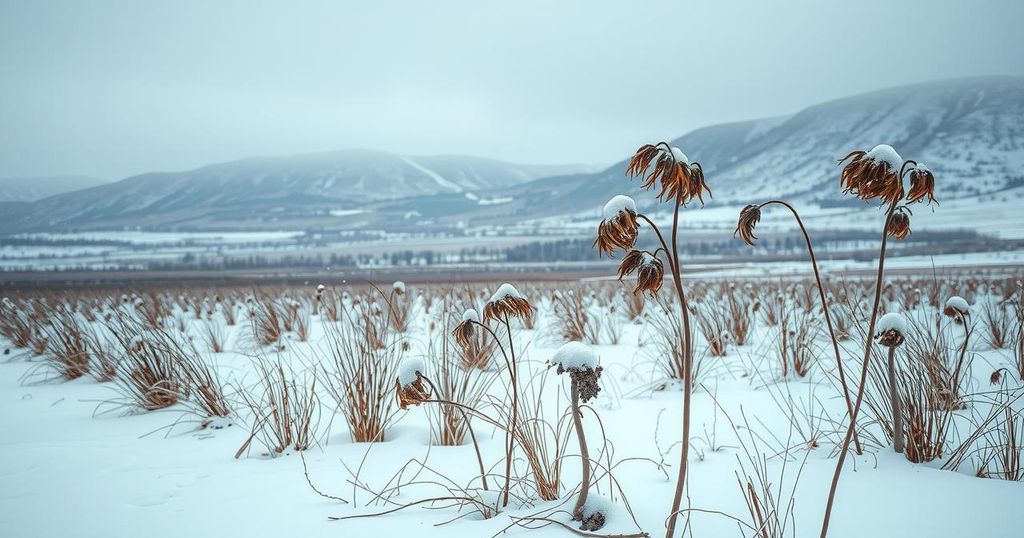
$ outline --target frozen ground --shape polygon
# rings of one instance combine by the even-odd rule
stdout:
[[[248,416],[237,416],[232,427],[200,430],[194,416],[180,404],[163,411],[124,414],[103,404],[120,396],[110,383],[100,384],[87,377],[68,382],[30,383],[41,362],[23,350],[12,350],[0,364],[0,534],[11,537],[222,536],[413,536],[484,537],[502,533],[516,516],[532,515],[551,504],[539,503],[508,510],[487,521],[470,516],[447,524],[466,510],[413,508],[382,516],[334,522],[327,518],[387,510],[388,505],[365,506],[373,495],[352,486],[353,472],[370,488],[382,488],[408,460],[425,461],[430,468],[460,484],[473,482],[477,467],[472,446],[432,447],[426,404],[400,412],[384,443],[353,443],[330,398],[323,398],[323,435],[317,448],[271,458],[259,447],[237,460],[233,457],[248,435]],[[751,342],[717,359],[694,398],[694,442],[689,489],[693,537],[750,535],[725,515],[748,519],[736,476],[742,454],[729,421],[713,404],[715,397],[737,423],[744,412],[758,434],[794,447],[782,483],[784,500],[803,463],[794,497],[795,536],[816,536],[835,462],[832,427],[823,423],[819,448],[808,449],[774,400],[788,395],[840,420],[844,408],[825,372],[834,370],[823,346],[808,378],[779,379],[768,329],[759,323]],[[940,470],[941,461],[913,465],[884,446],[849,460],[839,488],[830,536],[1020,537],[1024,532],[1024,487],[1018,482],[975,478],[969,469],[958,472]],[[660,537],[670,504],[679,454],[681,391],[649,389],[661,379],[650,355],[652,338],[649,323],[624,323],[620,344],[596,346],[604,369],[603,390],[593,405],[615,450],[610,454],[619,488],[611,489],[607,477],[597,483],[600,495],[613,497],[616,507],[602,533],[646,531]],[[546,377],[549,418],[555,421],[566,407],[566,380],[543,366],[559,346],[549,302],[544,299],[536,330],[515,329],[527,373]],[[246,343],[246,323],[227,329],[227,352],[207,355],[227,384],[244,389],[252,385],[252,345]],[[309,344],[289,336],[280,358],[300,369],[317,361],[324,337],[323,320],[313,315]],[[984,387],[992,367],[1010,362],[1009,351],[992,349],[978,341],[973,373],[976,386]],[[504,436],[476,423],[485,462],[499,474]],[[439,332],[430,330],[430,315],[420,310],[410,332],[411,354],[418,355]],[[579,459],[571,456],[564,459],[562,497],[579,484]],[[408,486],[395,501],[407,502],[447,493],[437,486]],[[533,530],[508,528],[508,536],[572,536],[568,531],[553,527]],[[773,458],[766,463],[770,478],[778,484],[784,458]],[[319,496],[306,481],[303,457],[311,480],[322,492],[345,499],[348,504]],[[595,445],[601,434],[595,419],[586,417],[587,431]],[[859,354],[860,344],[847,341],[849,355]],[[762,442],[762,451],[774,453],[776,441]],[[420,470],[421,479],[436,480],[431,471]],[[577,455],[575,438],[569,440],[568,453]],[[201,322],[194,322],[189,330],[198,338]],[[627,499],[638,524],[623,510]]]

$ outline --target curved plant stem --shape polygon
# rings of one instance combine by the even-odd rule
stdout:
[[[457,409],[461,412],[463,419],[470,434],[478,462],[483,490],[489,490],[488,485],[486,472],[482,457],[476,436],[471,424],[469,416],[465,408],[452,405],[453,409]],[[420,374],[423,379],[426,380],[434,394],[440,394],[437,389],[436,385],[428,378]]]
[[[824,290],[811,240],[801,218],[795,208],[785,201],[779,200],[771,200],[760,205],[759,208],[773,204],[784,206],[792,213],[804,237],[806,244],[821,302],[824,316],[831,340],[843,393],[847,408],[848,416],[853,416],[853,406],[851,401],[838,342],[831,318],[829,307]],[[862,447],[855,429],[853,440],[856,454],[862,454]]]
[[[679,262],[677,237],[679,224],[679,212],[681,201],[677,197],[674,210],[671,241],[672,245],[672,260],[671,266],[674,283],[682,312],[683,329],[684,363],[683,381],[684,385],[683,410],[683,425],[680,464],[674,496],[666,531],[666,538],[673,538],[686,478],[689,448],[692,383],[692,351],[689,314],[687,303],[681,280],[681,266]]]
[[[508,336],[510,357],[509,362],[510,385],[512,404],[509,429],[507,431],[506,466],[505,473],[505,483],[502,493],[502,507],[508,506],[512,459],[514,450],[518,413],[518,395],[516,361],[514,345],[508,316],[506,315],[503,320]]]
[[[582,463],[582,476],[580,492],[574,509],[572,515],[575,520],[583,520],[583,510],[587,500],[591,475],[589,452],[582,423],[579,401],[579,396],[578,383],[574,377],[571,381],[571,396],[572,414],[580,448]]]
[[[887,232],[889,224],[896,207],[895,201],[889,207],[882,230],[882,236],[879,260],[876,277],[875,292],[868,331],[866,335],[864,354],[859,386],[845,439],[839,455],[838,460],[831,484],[821,530],[820,538],[826,538],[838,482],[853,435],[856,428],[856,421],[863,399],[868,371],[872,345],[880,301],[884,271],[884,265],[888,235]]]
[[[900,403],[899,388],[896,377],[895,364],[895,356],[896,346],[889,347],[887,360],[888,378],[890,386],[890,396],[893,418],[893,443],[895,452],[899,453],[903,453],[904,449],[904,434],[902,408]]]

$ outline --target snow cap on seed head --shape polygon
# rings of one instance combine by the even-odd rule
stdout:
[[[959,296],[951,296],[945,303],[943,312],[947,317],[969,316],[969,304],[965,299]]]
[[[581,342],[573,341],[562,345],[555,353],[550,360],[551,365],[559,367],[560,370],[568,370],[589,368],[594,370],[598,365],[598,354],[589,346]]]
[[[574,387],[578,391],[578,395],[581,401],[586,402],[596,397],[600,390],[599,379],[603,369],[598,364],[599,360],[597,355],[589,345],[574,341],[565,344],[558,349],[549,361],[552,366],[557,366],[556,373],[561,374],[568,371]]]
[[[621,212],[629,212],[636,213],[636,204],[633,198],[622,194],[613,196],[604,206],[602,213],[604,220],[610,220],[618,217]]]
[[[402,281],[395,281],[392,286],[394,292],[400,295],[406,293],[406,284]]]
[[[895,347],[901,344],[907,331],[906,319],[903,314],[895,312],[884,314],[877,322],[875,336],[882,345],[888,347]]]
[[[416,381],[425,370],[425,365],[423,360],[419,357],[410,357],[403,360],[400,365],[397,376],[398,381],[402,387],[407,386]]]
[[[397,395],[400,407],[403,409],[410,405],[418,405],[431,396],[424,385],[422,374],[426,370],[425,365],[422,359],[418,357],[409,357],[402,361],[399,367],[396,380],[397,390]]]

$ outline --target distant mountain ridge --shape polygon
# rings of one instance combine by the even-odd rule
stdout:
[[[386,200],[443,194],[477,197],[475,193],[518,184],[553,174],[586,170],[585,165],[520,165],[482,158],[458,156],[401,156],[372,150],[345,150],[334,152],[292,156],[251,158],[211,165],[185,172],[161,172],[138,175],[113,183],[43,199],[30,205],[10,228],[21,230],[109,228],[124,227],[222,227],[244,225],[253,221],[266,222],[268,218],[297,219],[308,224],[308,219],[335,210],[352,210]]]
[[[54,195],[89,188],[106,183],[106,181],[98,178],[83,176],[54,176],[52,177],[34,177],[0,178],[0,202],[33,202]]]

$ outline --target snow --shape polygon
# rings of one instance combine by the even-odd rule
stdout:
[[[521,299],[523,297],[513,285],[509,283],[503,283],[493,294],[488,301],[488,303],[496,303],[504,299],[509,298]]]
[[[691,164],[686,154],[682,152],[680,148],[673,146],[671,150],[673,158],[678,162],[687,165]]]
[[[603,220],[610,220],[616,218],[620,212],[629,211],[636,212],[636,204],[632,197],[624,195],[615,195],[603,206]]]
[[[951,296],[945,303],[945,308],[950,308],[961,313],[965,314],[969,313],[969,304],[963,297],[957,296]]]
[[[481,317],[475,309],[470,308],[465,310],[462,316],[461,320],[465,323],[467,321],[481,323]]]
[[[896,312],[890,312],[880,317],[876,324],[876,333],[879,334],[892,330],[904,335],[908,334],[907,332],[906,317],[904,314]]]
[[[509,506],[490,520],[472,516],[442,524],[467,512],[452,508],[414,507],[383,516],[332,522],[327,517],[374,513],[395,507],[388,503],[366,506],[373,495],[361,489],[363,484],[377,492],[387,486],[401,470],[423,483],[435,480],[412,461],[421,461],[457,485],[475,484],[465,495],[494,504],[496,478],[487,492],[480,489],[474,445],[433,446],[431,403],[396,414],[383,443],[352,443],[330,397],[321,393],[324,433],[313,450],[271,457],[260,447],[236,460],[233,456],[251,431],[246,411],[201,430],[184,403],[162,412],[96,414],[98,403],[118,397],[115,386],[85,378],[65,383],[26,384],[23,377],[41,364],[38,357],[14,349],[0,359],[0,456],[0,525],[5,536],[128,537],[143,527],[151,538],[210,535],[331,537],[397,535],[455,538],[490,536],[562,538],[572,535],[558,526],[503,531],[513,520],[549,508],[566,524],[580,481],[578,449],[573,436],[567,444],[558,501]],[[643,530],[660,537],[674,488],[682,420],[680,391],[649,389],[663,378],[649,360],[652,326],[621,321],[622,335],[616,345],[603,338],[589,349],[599,354],[608,390],[584,421],[592,456],[608,457],[615,483],[599,469],[585,511],[611,511],[602,534],[636,533],[627,503]],[[842,417],[846,407],[834,386],[834,360],[818,360],[807,379],[780,378],[775,357],[778,331],[757,321],[748,344],[731,348],[727,356],[700,363],[714,366],[696,389],[691,404],[694,435],[688,478],[693,511],[689,520],[694,536],[735,536],[736,523],[703,509],[746,518],[746,504],[735,483],[736,457],[743,457],[724,411],[737,421],[744,409],[758,433],[770,432],[789,444],[804,447],[798,436],[789,442],[794,409],[779,407],[776,397],[821,407],[821,416]],[[913,464],[887,447],[867,446],[863,456],[851,452],[839,486],[829,537],[900,536],[1016,538],[1024,534],[1024,520],[1011,517],[1024,502],[1024,490],[1018,482],[976,478],[970,465],[958,472],[940,470],[939,463]],[[836,428],[829,422],[821,433],[819,449],[800,449],[792,462],[770,457],[765,466],[774,485],[783,465],[800,472],[793,518],[801,529],[817,529],[836,462]],[[554,425],[566,410],[565,389],[545,369],[562,347],[552,333],[551,303],[538,300],[538,325],[534,331],[513,325],[525,395],[531,379],[549,379],[544,395],[544,415]],[[236,327],[224,327],[228,350],[207,356],[227,386],[253,392],[252,350],[241,346],[250,329],[241,319]],[[387,381],[389,391],[400,374],[408,383],[425,364],[429,323],[450,309],[439,298],[429,312],[418,304],[407,358]],[[279,357],[298,372],[323,367],[326,318],[313,316],[309,343],[289,339]],[[500,470],[505,448],[503,432],[473,419],[484,465]],[[599,296],[620,288],[617,283],[520,284],[531,297],[548,297],[553,290]],[[976,357],[971,384],[986,389],[990,364],[1007,364],[1008,354],[984,344],[970,350]],[[405,486],[394,501],[404,503],[449,493],[436,485]],[[849,368],[858,366],[862,349],[855,336],[841,351]],[[198,340],[206,321],[192,320],[184,315],[189,334]],[[507,379],[494,382],[488,394],[498,399],[506,397]],[[348,505],[320,497],[308,485],[306,476],[320,491],[346,499]],[[290,297],[311,296],[311,285],[287,290]],[[965,429],[974,407],[953,418]],[[695,330],[695,355],[702,355],[706,344]],[[604,434],[615,450],[599,452]],[[588,311],[607,323],[607,310]],[[483,290],[483,285],[468,285],[473,297]],[[359,296],[359,291],[339,289],[339,295]],[[0,336],[0,351],[10,345]],[[358,469],[360,486],[351,484]],[[829,345],[823,334],[816,345]]]
[[[903,164],[903,159],[891,145],[881,144],[876,146],[865,155],[866,158],[881,162],[887,163],[893,172],[898,172]]]
[[[400,385],[405,387],[415,382],[418,378],[418,374],[426,373],[426,367],[422,358],[415,356],[404,359],[400,365],[398,370],[397,379]]]
[[[606,517],[606,525],[611,515],[611,508],[615,505],[612,501],[606,497],[596,494],[592,492],[588,492],[587,498],[582,508],[582,514],[583,518],[589,517],[596,513],[600,513]]]
[[[398,293],[405,293],[406,291],[406,284],[402,281],[395,281],[392,286],[393,290]]]
[[[441,187],[444,189],[458,193],[462,193],[464,190],[461,186],[456,183],[445,178],[437,173],[407,157],[402,157],[402,160],[411,166],[424,173]]]
[[[555,366],[560,366],[565,369],[582,369],[586,368],[595,369],[598,364],[598,355],[590,346],[581,342],[572,341],[562,345],[554,354],[550,360],[550,363]]]

